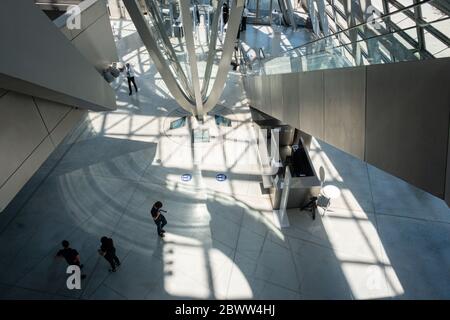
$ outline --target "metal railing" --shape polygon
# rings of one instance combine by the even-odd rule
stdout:
[[[416,9],[427,4],[440,4],[443,0],[425,0],[381,16],[341,31],[306,43],[302,45],[284,52],[280,55],[261,60],[257,63],[264,69],[259,71],[257,66],[253,66],[253,72],[260,74],[264,73],[269,74],[312,70],[394,62],[433,58],[432,54],[420,52],[411,44],[404,40],[404,36],[418,27],[437,30],[434,26],[444,21],[449,21],[450,17],[446,13],[432,21],[416,20],[416,25],[406,28],[393,28],[392,19],[406,16],[406,12],[411,13]],[[441,32],[441,40],[446,36]]]

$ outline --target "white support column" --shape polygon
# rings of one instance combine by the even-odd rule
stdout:
[[[188,53],[189,62],[192,78],[191,78],[194,91],[195,98],[196,104],[196,115],[200,121],[203,119],[203,103],[202,98],[199,78],[197,65],[197,61],[195,49],[195,45],[193,33],[193,24],[192,17],[190,13],[190,2],[186,1],[180,0],[180,7],[183,20],[183,25],[185,34],[186,44],[187,49]]]

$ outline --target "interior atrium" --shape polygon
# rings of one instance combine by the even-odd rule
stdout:
[[[450,299],[450,0],[0,0],[0,299],[164,300],[185,299],[264,299],[275,300]],[[68,265],[81,269],[81,286],[75,290],[68,285]]]

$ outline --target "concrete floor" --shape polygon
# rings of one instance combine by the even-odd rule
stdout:
[[[230,74],[220,103],[227,108],[215,110],[234,120],[231,128],[215,127],[214,123],[207,123],[213,136],[210,143],[191,145],[188,128],[168,130],[169,123],[182,114],[168,92],[131,25],[121,24],[120,57],[134,64],[140,93],[129,97],[126,81],[116,83],[119,110],[106,113],[90,113],[86,121],[69,136],[0,216],[0,299],[320,299],[419,299],[450,298],[450,210],[443,201],[317,140],[312,141],[311,156],[316,170],[324,166],[327,184],[336,185],[341,191],[340,197],[333,200],[327,213],[313,221],[308,213],[292,209],[288,213],[290,228],[276,228],[268,196],[261,193],[259,170],[255,163],[256,151],[251,128],[251,118],[238,74]],[[66,285],[65,262],[53,259],[62,239],[68,239],[81,254],[87,275],[80,290],[67,290]],[[99,238],[104,235],[113,236],[122,265],[117,273],[110,274],[105,260],[98,256]],[[148,211],[155,200],[161,200],[168,211],[167,237],[161,241]],[[180,174],[191,173],[194,178],[189,182],[181,182]],[[224,173],[229,177],[224,183],[215,180],[216,173]]]

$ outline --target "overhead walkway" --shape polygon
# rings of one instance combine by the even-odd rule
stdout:
[[[446,2],[434,0],[420,2],[367,22],[313,41],[277,56],[257,59],[244,70],[244,86],[251,106],[267,114],[328,143],[439,197],[450,201],[450,176],[448,152],[449,146],[449,97],[446,85],[450,80],[450,58],[444,57],[449,45],[450,23]],[[434,55],[429,51],[433,46],[412,47],[405,36],[420,27],[428,33],[438,34],[446,47]],[[399,15],[406,16],[419,8],[429,13],[416,20],[416,24],[400,29],[393,26],[393,21],[399,21]]]

